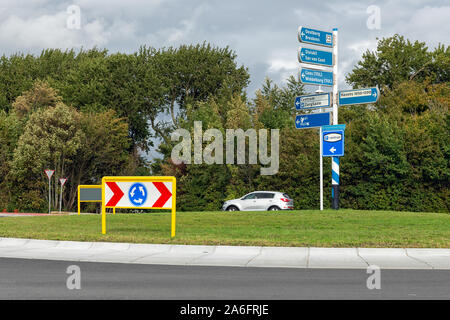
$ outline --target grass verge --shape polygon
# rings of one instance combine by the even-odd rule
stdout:
[[[59,240],[148,243],[271,246],[360,247],[409,247],[450,248],[450,215],[445,213],[345,210],[327,210],[309,210],[282,212],[177,212],[177,230],[175,239],[170,239],[170,213],[153,211],[143,214],[119,214],[107,216],[107,235],[101,235],[101,215],[89,215],[18,217],[8,217],[0,218],[0,237],[8,237]]]

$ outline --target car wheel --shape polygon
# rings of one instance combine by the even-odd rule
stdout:
[[[272,206],[267,210],[272,211],[276,211],[280,210],[280,208],[276,206]]]
[[[232,205],[226,208],[228,209],[225,210],[230,211],[239,211],[239,210],[236,206]]]

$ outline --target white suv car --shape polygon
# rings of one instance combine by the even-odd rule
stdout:
[[[229,211],[264,211],[287,210],[292,210],[294,207],[293,199],[290,198],[287,194],[279,192],[267,191],[256,191],[246,195],[239,199],[236,199],[225,201],[222,207],[222,210]]]

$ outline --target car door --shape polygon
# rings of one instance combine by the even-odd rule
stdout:
[[[257,196],[256,194],[257,199],[255,203],[255,209],[253,210],[267,210],[270,206],[272,203],[274,196],[274,195],[275,194],[266,192],[264,193],[257,193]]]
[[[245,196],[241,199],[241,204],[242,210],[255,210],[256,202],[256,194],[254,193],[252,193]]]

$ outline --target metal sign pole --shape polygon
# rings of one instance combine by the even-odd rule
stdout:
[[[48,179],[49,183],[49,199],[48,197],[49,203],[49,215],[51,211],[51,185],[50,180],[51,180],[50,178]]]
[[[322,146],[322,127],[320,127],[319,130],[320,148],[319,152],[320,164],[320,209],[322,212],[323,208],[323,165]]]
[[[61,184],[60,197],[60,199],[59,212],[63,211],[62,210],[62,198],[63,184]]]
[[[51,212],[51,178],[54,172],[54,170],[46,169],[44,171],[48,178],[49,182],[49,196],[48,200],[49,206],[49,215]]]
[[[333,68],[333,76],[334,80],[333,87],[333,126],[338,124],[338,70],[338,29],[334,27],[333,32],[333,41],[334,39],[333,48],[333,54],[335,61]],[[339,157],[332,157],[332,208],[337,210],[339,207]]]

